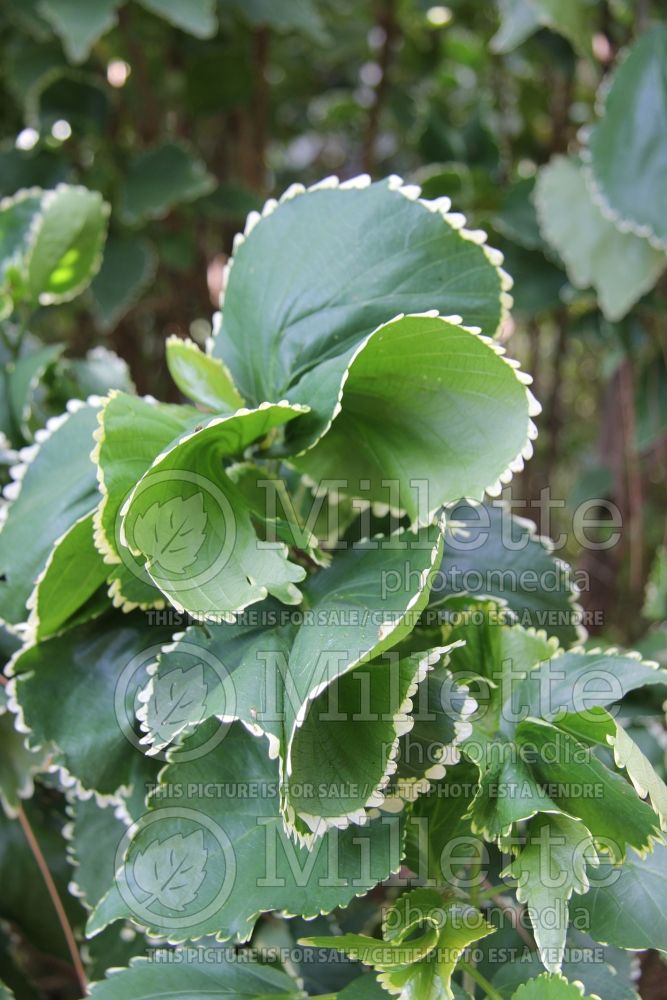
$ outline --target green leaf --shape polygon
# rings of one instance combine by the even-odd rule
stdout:
[[[122,0],[41,0],[40,9],[61,39],[68,58],[75,63],[84,62],[88,57],[92,48],[99,39],[117,23],[116,11]]]
[[[129,997],[149,997],[153,1000],[166,1000],[178,996],[192,1000],[209,1000],[211,996],[233,1000],[252,1000],[270,997],[282,998],[303,996],[292,979],[281,971],[266,964],[243,961],[234,961],[217,956],[212,962],[197,957],[181,966],[172,962],[161,964],[142,958],[135,960],[128,969],[114,969],[111,975],[103,982],[92,984],[90,995],[96,1000],[125,1000]]]
[[[606,92],[602,117],[593,128],[589,137],[590,168],[596,192],[604,206],[605,212],[613,215],[623,230],[627,229],[663,248],[667,247],[667,183],[664,167],[667,145],[665,130],[667,119],[667,27],[659,23],[651,30],[640,36],[614,74],[612,85]]]
[[[97,406],[72,401],[69,412],[48,422],[47,429],[36,433],[37,444],[20,452],[25,464],[14,469],[15,483],[5,489],[15,496],[9,508],[6,521],[0,533],[0,616],[10,624],[18,624],[26,620],[26,605],[34,586],[34,582],[46,565],[53,546],[81,518],[92,511],[97,499],[94,464],[89,460],[96,420]]]
[[[297,32],[310,37],[320,45],[328,39],[321,15],[314,0],[293,0],[288,4],[276,4],[269,0],[224,0],[222,10],[230,9],[234,11],[246,22],[253,27],[268,27],[279,33]]]
[[[230,375],[223,362],[202,352],[193,341],[174,336],[166,340],[166,358],[170,374],[181,392],[192,401],[217,412],[235,411],[245,403],[233,383]]]
[[[294,460],[295,466],[317,484],[344,478],[343,492],[405,510],[413,522],[428,523],[437,509],[464,496],[480,499],[485,490],[496,494],[532,449],[530,440],[536,433],[530,417],[540,410],[514,368],[498,355],[503,349],[472,331],[433,314],[398,317],[373,331],[354,352],[339,356],[308,371],[288,393],[289,401],[305,403],[312,411],[288,432],[287,448],[306,452]]]
[[[561,975],[549,973],[545,973],[520,986],[512,996],[512,1000],[594,1000],[594,997],[584,995],[578,983],[570,983]]]
[[[22,799],[30,798],[34,792],[33,775],[46,766],[47,753],[42,750],[37,752],[27,748],[25,735],[16,729],[16,716],[7,708],[5,690],[0,688],[0,802],[7,816],[13,817]]]
[[[624,949],[639,950],[655,948],[665,952],[667,937],[667,915],[663,904],[667,887],[667,847],[663,844],[656,844],[652,853],[644,858],[631,849],[625,862],[618,869],[609,864],[602,864],[595,874],[590,873],[591,890],[577,902],[578,912],[587,918],[588,931],[595,940],[600,940]]]
[[[478,504],[463,501],[449,508],[443,559],[431,593],[430,606],[444,604],[463,595],[484,599],[491,598],[509,608],[520,626],[541,629],[565,646],[575,641],[582,630],[579,620],[581,610],[576,602],[578,592],[571,568],[556,558],[550,540],[537,534],[535,524],[516,516],[501,502]]]
[[[25,264],[28,297],[33,304],[48,305],[71,300],[87,287],[100,267],[110,208],[100,194],[86,189],[62,184],[42,196],[40,210],[28,241]]]
[[[387,759],[399,729],[409,725],[404,718],[412,682],[426,671],[436,656],[423,655],[403,662],[391,657],[377,661],[411,630],[427,598],[430,576],[441,551],[439,530],[423,529],[417,536],[407,533],[384,541],[370,540],[342,553],[331,565],[303,583],[308,614],[263,603],[235,623],[191,627],[163,652],[144,697],[145,708],[139,715],[153,753],[166,747],[166,737],[187,733],[205,717],[238,718],[253,731],[268,736],[273,755],[280,754],[285,770],[283,788],[287,821],[306,837],[321,833],[328,824],[347,825],[351,817],[360,822],[367,802],[377,803],[376,793],[386,777]],[[196,696],[187,711],[179,705],[179,730],[163,733],[158,702],[165,683],[180,688],[182,673],[202,668],[206,707]],[[456,742],[456,723],[466,698],[452,701],[454,720],[442,734]],[[366,695],[372,687],[384,710],[371,709],[378,718],[367,718]],[[359,738],[364,740],[366,753],[349,751]],[[399,586],[385,594],[386,580],[399,579]],[[353,676],[349,674],[373,661],[373,665]],[[352,743],[350,729],[357,731]]]
[[[93,796],[85,800],[72,798],[68,807],[70,822],[63,831],[68,840],[68,860],[73,867],[72,878],[70,883],[72,894],[76,896],[88,910],[94,908],[113,883],[116,867],[116,851],[126,831],[125,823],[116,815],[116,811],[112,805],[102,805]]]
[[[31,426],[32,421],[35,391],[44,376],[63,352],[63,344],[49,345],[21,358],[8,367],[8,391],[12,414],[17,425],[26,440],[31,440],[35,428]]]
[[[78,519],[56,542],[27,602],[30,613],[28,620],[27,635],[38,640],[45,638],[59,630],[98,590],[106,580],[108,570],[94,544],[93,537],[93,512]]]
[[[205,164],[182,142],[168,142],[144,151],[134,156],[129,165],[121,191],[120,212],[123,219],[130,225],[136,225],[147,219],[160,219],[165,217],[175,206],[192,201],[210,192],[215,186],[215,179],[207,172]],[[178,8],[182,10],[183,6],[179,1]]]
[[[588,712],[597,707],[605,707],[619,701],[632,691],[647,686],[667,684],[667,671],[661,670],[653,661],[643,661],[638,653],[625,653],[612,648],[606,650],[572,651],[557,655],[545,660],[523,680],[519,680],[511,696],[511,704],[503,715],[508,722],[531,716],[553,719],[564,713]]]
[[[643,799],[648,798],[654,810],[660,818],[662,829],[667,831],[667,787],[662,779],[656,772],[652,764],[620,724],[616,722],[614,736],[608,737],[607,742],[613,747],[615,766],[626,770],[638,795]]]
[[[530,37],[541,27],[546,27],[562,35],[570,41],[575,49],[585,55],[591,55],[592,33],[590,19],[586,6],[578,0],[500,0],[502,19],[501,27],[491,40],[490,49],[497,53],[505,53],[511,51]]]
[[[667,546],[662,545],[655,553],[645,591],[644,604],[642,610],[643,617],[650,620],[659,622],[667,618]]]
[[[15,995],[11,989],[0,980],[0,1000],[15,1000]]]
[[[536,779],[548,789],[555,804],[562,811],[581,820],[593,836],[617,862],[624,858],[627,846],[634,847],[641,852],[650,850],[654,839],[661,837],[658,818],[651,808],[637,796],[632,786],[619,775],[611,771],[594,756],[593,752],[569,734],[548,723],[526,720],[517,726],[516,737],[524,760],[529,762]],[[588,788],[591,794],[584,794]]]
[[[188,4],[184,4],[179,0],[140,0],[141,4],[148,10],[186,32],[198,38],[209,38],[216,34],[217,27],[217,19],[215,7],[215,0],[188,0]]]
[[[448,214],[448,199],[427,203],[413,199],[419,189],[400,187],[397,178],[366,187],[363,177],[340,187],[333,178],[306,192],[297,184],[286,192],[279,204],[268,203],[261,218],[258,213],[249,215],[244,238],[238,237],[224,297],[224,311],[215,336],[212,355],[224,359],[242,396],[254,405],[267,399],[280,399],[306,372],[356,349],[375,328],[402,313],[416,313],[432,307],[444,315],[461,315],[466,324],[479,325],[485,334],[494,334],[502,317],[501,293],[506,282],[497,269],[498,257],[458,228],[464,217]],[[333,386],[335,404],[339,384]]]
[[[275,909],[312,916],[346,904],[357,894],[364,892],[398,868],[401,847],[400,822],[396,817],[380,817],[361,829],[328,832],[311,851],[295,846],[285,833],[280,810],[278,762],[268,758],[265,744],[236,723],[229,728],[221,742],[205,755],[197,754],[198,733],[191,740],[196,758],[166,766],[148,812],[130,831],[124,862],[116,875],[116,886],[100,903],[89,919],[88,934],[94,934],[116,918],[127,917],[174,941],[216,932],[223,940],[237,934],[240,940],[247,940],[260,912]],[[187,889],[167,906],[140,889],[136,875],[137,860],[150,848],[154,864],[169,866],[170,838],[180,835],[185,838],[196,833],[203,838],[204,878],[194,899],[185,902]],[[209,722],[203,728],[206,740],[218,733],[218,723]],[[206,794],[206,787],[220,789],[216,795]],[[182,747],[188,753],[188,740]]]
[[[113,236],[108,240],[100,270],[91,283],[89,294],[97,326],[103,332],[111,331],[139,299],[154,277],[157,267],[157,257],[152,245],[147,240],[130,236]]]
[[[162,841],[154,839],[144,851],[138,851],[133,861],[133,875],[138,889],[149,896],[143,904],[150,907],[155,903],[164,908],[174,911],[181,911],[196,898],[205,876],[205,867],[208,853],[204,846],[203,830],[199,829],[185,836],[179,833],[173,834]]]
[[[306,570],[287,560],[287,548],[282,542],[259,542],[244,498],[222,467],[222,459],[240,455],[247,446],[303,413],[303,408],[283,402],[212,418],[184,434],[157,456],[121,507],[121,542],[135,556],[140,556],[151,579],[179,611],[187,610],[196,619],[225,619],[271,594],[288,604],[299,603],[301,595],[295,584],[304,578]]]
[[[26,273],[25,260],[32,232],[36,226],[42,204],[43,192],[38,188],[20,191],[14,196],[2,199],[0,203],[0,316],[4,317],[12,311],[13,301],[20,301],[26,297]]]
[[[99,428],[94,432],[97,445],[93,454],[102,497],[95,515],[95,543],[109,565],[120,565],[124,557],[128,573],[135,569],[138,575],[145,578],[141,564],[135,566],[120,540],[120,509],[140,478],[148,469],[156,456],[183,431],[196,426],[201,419],[200,412],[191,407],[159,404],[150,399],[143,399],[112,390],[99,415]]]
[[[559,253],[565,264],[570,281],[577,288],[594,287],[600,307],[607,320],[621,320],[641,296],[652,288],[667,263],[665,254],[653,248],[647,240],[630,232],[623,232],[603,214],[587,187],[582,166],[572,158],[556,157],[539,172],[535,192],[539,223],[545,239]]]
[[[63,766],[83,790],[111,796],[127,793],[153,775],[156,768],[143,756],[134,729],[134,716],[139,691],[146,684],[146,669],[170,634],[169,628],[154,625],[147,630],[145,617],[138,613],[128,615],[112,612],[104,617],[77,626],[35,645],[27,645],[13,658],[11,670],[14,676],[8,689],[21,711],[23,724],[30,730],[28,745],[53,744],[55,762]]]
[[[565,816],[542,815],[532,820],[527,829],[526,840],[515,859],[500,875],[517,880],[517,899],[527,906],[542,963],[549,972],[556,973],[561,971],[569,919],[568,902],[573,892],[584,895],[589,889],[586,865],[599,863],[590,833],[581,823]]]
[[[495,931],[494,927],[486,922],[481,913],[468,905],[455,901],[443,900],[439,893],[426,889],[416,889],[404,894],[385,912],[383,920],[383,941],[362,935],[350,934],[334,937],[304,938],[301,944],[334,948],[376,969],[380,974],[378,978],[387,991],[405,996],[413,996],[421,1000],[437,1000],[438,996],[454,1000],[451,978],[460,957],[469,945]],[[420,938],[411,937],[412,932],[420,926],[425,928]]]

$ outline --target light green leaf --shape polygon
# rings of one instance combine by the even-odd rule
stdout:
[[[412,522],[428,523],[441,504],[449,504],[464,496],[480,499],[485,490],[497,492],[523,462],[522,454],[529,454],[535,430],[530,417],[540,410],[515,370],[498,353],[502,348],[436,315],[402,316],[376,329],[352,354],[341,355],[308,371],[288,393],[290,401],[308,404],[311,412],[287,432],[287,449],[307,450],[293,461],[298,469],[316,483],[346,479],[342,492],[406,510]]]
[[[662,829],[667,831],[667,787],[662,779],[656,772],[652,764],[636,744],[628,735],[620,723],[616,722],[615,727],[615,734],[607,740],[612,747],[616,766],[626,770],[638,795],[643,799],[648,798],[653,808],[660,818]]]
[[[157,269],[157,257],[152,245],[146,240],[131,236],[111,236],[107,243],[100,269],[91,284],[89,293],[97,326],[103,332],[111,331],[139,299],[152,280]]]
[[[116,11],[122,0],[41,0],[40,9],[61,39],[68,58],[75,63],[83,62],[87,59],[94,44],[117,23]]]
[[[136,225],[147,219],[159,219],[164,217],[177,205],[195,200],[211,191],[215,186],[215,179],[207,172],[205,164],[184,143],[168,142],[144,151],[136,155],[129,164],[121,192],[120,209],[121,216],[129,225]],[[179,1],[178,6],[181,10],[183,6]]]
[[[21,710],[23,722],[29,729],[28,745],[53,744],[55,762],[62,765],[84,790],[107,796],[127,792],[153,778],[156,767],[142,753],[133,727],[139,692],[146,684],[146,669],[170,634],[170,629],[154,624],[147,630],[145,617],[138,613],[128,615],[112,612],[104,617],[77,626],[35,645],[27,645],[13,658],[11,670],[14,676],[9,689]]]
[[[667,916],[664,905],[667,888],[667,847],[663,844],[656,844],[650,856],[642,857],[634,851],[629,851],[627,859],[619,869],[607,864],[602,864],[596,873],[590,873],[591,889],[577,904],[579,912],[588,918],[588,931],[595,940],[603,941],[624,949],[637,950],[652,948],[667,952]]]
[[[520,986],[512,996],[512,1000],[595,1000],[594,997],[584,995],[578,983],[570,983],[561,975],[549,973],[545,973]]]
[[[89,457],[96,423],[97,406],[74,401],[69,412],[48,422],[46,430],[37,432],[37,444],[21,452],[24,464],[14,470],[15,483],[7,488],[15,497],[9,508],[6,521],[0,532],[0,616],[10,624],[18,624],[26,620],[26,604],[34,586],[34,582],[44,568],[54,545],[79,519],[92,511],[97,500],[95,468]]]
[[[0,318],[12,312],[14,302],[24,300],[27,294],[26,283],[25,262],[30,236],[36,225],[42,205],[43,192],[38,188],[19,191],[16,195],[2,199],[0,203]]]
[[[149,997],[153,1000],[169,1000],[176,996],[194,1000],[210,1000],[211,996],[231,1000],[253,1000],[271,997],[282,998],[303,996],[294,981],[283,972],[266,964],[232,961],[216,955],[214,962],[196,958],[181,966],[172,962],[162,964],[140,958],[133,961],[128,969],[115,969],[106,981],[92,984],[90,994],[93,1000],[126,1000],[130,997]]]
[[[618,67],[605,97],[603,116],[593,128],[589,138],[590,168],[595,189],[607,212],[612,214],[621,228],[630,230],[665,249],[667,245],[667,182],[664,165],[667,154],[667,26],[658,23],[653,29],[640,36]]]
[[[216,34],[217,27],[217,18],[215,8],[215,0],[188,0],[187,5],[178,0],[140,0],[141,4],[148,10],[186,32],[198,38],[209,38]]]
[[[619,775],[611,771],[594,756],[592,751],[569,734],[548,723],[526,720],[518,725],[516,735],[523,759],[528,762],[537,781],[545,787],[558,808],[571,816],[578,817],[616,862],[625,858],[626,846],[634,847],[641,852],[650,850],[654,840],[661,836],[659,820],[651,808],[638,797],[632,786]],[[593,794],[586,795],[581,792],[587,788],[593,790]]]
[[[93,513],[90,512],[79,519],[56,541],[48,557],[46,565],[39,575],[27,603],[30,612],[27,631],[30,637],[39,640],[55,633],[96,593],[106,579],[108,570],[94,544],[93,537]]]
[[[646,584],[642,614],[646,619],[659,622],[667,619],[667,546],[663,545],[656,552],[653,559],[648,580]]]
[[[439,605],[466,594],[477,599],[492,599],[505,605],[512,611],[519,625],[543,630],[566,647],[575,641],[583,630],[579,622],[581,611],[576,602],[578,593],[571,568],[556,558],[549,539],[539,536],[533,523],[515,515],[501,502],[478,504],[463,501],[449,508],[443,560],[431,594],[430,606]]]
[[[27,291],[30,301],[35,304],[48,305],[71,300],[86,288],[100,267],[110,208],[99,193],[82,188],[61,184],[53,190],[43,194],[39,213],[29,237],[25,260]]]
[[[136,565],[120,542],[120,509],[140,478],[150,466],[156,456],[186,429],[196,427],[202,416],[194,407],[159,404],[150,399],[143,399],[112,390],[99,415],[99,428],[94,432],[97,445],[93,454],[102,498],[95,513],[95,543],[109,565],[120,565],[124,556],[129,571],[136,569],[137,575],[146,577],[141,564]]]
[[[130,830],[128,849],[112,890],[91,915],[87,933],[94,934],[116,918],[127,917],[174,941],[216,932],[223,939],[236,935],[246,941],[260,912],[275,909],[312,916],[345,904],[383,879],[399,866],[401,845],[400,822],[396,817],[381,817],[364,827],[326,833],[310,852],[293,844],[284,830],[280,809],[278,762],[268,758],[265,744],[236,722],[213,749],[188,761],[168,765],[161,774],[162,783],[152,798],[150,811]],[[133,873],[137,857],[157,842],[164,846],[152,848],[157,854],[174,835],[190,836],[198,831],[203,838],[206,854],[204,879],[191,903],[178,899],[179,910],[163,904],[140,890]],[[218,733],[218,724],[212,721],[202,727],[205,740]],[[221,791],[211,797],[205,790],[214,786]],[[252,788],[255,794],[244,795],[241,788]],[[200,738],[198,733],[190,739],[195,746]],[[190,789],[185,800],[180,791]],[[188,753],[188,740],[183,746]]]
[[[492,52],[503,54],[511,51],[532,36],[540,26],[539,11],[537,5],[528,0],[499,0],[499,6],[502,20],[499,29],[490,41],[490,48]]]
[[[272,594],[288,604],[298,603],[302,597],[295,584],[305,577],[305,569],[287,561],[287,547],[281,542],[260,542],[243,497],[223,468],[223,459],[241,455],[247,446],[301,415],[304,408],[282,402],[209,419],[177,439],[156,457],[121,507],[121,543],[142,561],[151,579],[178,610],[186,610],[196,618],[221,620]],[[179,537],[184,514],[191,534]]]
[[[244,402],[233,383],[231,376],[221,361],[202,352],[193,341],[173,336],[166,340],[166,356],[169,372],[182,393],[194,402],[217,412],[234,411],[243,406]]]
[[[582,166],[572,158],[556,157],[540,170],[534,193],[540,226],[546,241],[559,253],[565,264],[570,281],[578,288],[594,287],[600,307],[607,320],[621,320],[643,294],[651,289],[667,264],[665,253],[653,248],[647,240],[630,232],[623,232],[603,214],[587,187]]]
[[[597,865],[598,859],[591,835],[583,824],[566,816],[541,815],[532,820],[527,830],[525,843],[519,850],[516,858],[500,875],[517,880],[517,899],[527,905],[542,963],[549,972],[556,973],[561,971],[569,919],[568,902],[573,892],[584,895],[589,889],[587,864]]]
[[[443,997],[454,1000],[451,978],[459,959],[467,946],[494,932],[496,928],[486,922],[480,912],[466,904],[445,899],[438,893],[427,889],[416,889],[402,895],[385,913],[383,920],[383,941],[362,935],[349,934],[336,937],[304,938],[301,944],[334,948],[375,968],[380,974],[378,978],[387,991],[405,996],[413,996],[422,1000],[436,1000]],[[426,928],[420,937],[412,939],[411,934],[419,926]]]

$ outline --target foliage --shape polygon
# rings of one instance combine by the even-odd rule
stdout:
[[[321,996],[347,1000],[472,998],[637,998],[633,951],[667,951],[664,906],[667,799],[661,702],[667,680],[664,540],[637,519],[652,506],[667,425],[660,318],[664,313],[664,198],[665,25],[634,24],[626,4],[508,0],[492,5],[351,4],[146,0],[11,0],[0,15],[5,58],[3,127],[12,140],[0,154],[1,447],[0,644],[5,664],[0,691],[0,997]],[[614,497],[629,517],[628,600],[653,628],[617,617],[592,641],[583,625],[600,596],[584,592],[544,529],[521,517],[553,469],[555,478],[600,507]],[[586,433],[562,415],[565,352],[605,368],[600,393],[621,395],[622,439],[599,456],[594,486],[562,469],[559,456]],[[605,519],[568,554],[607,559]],[[537,386],[506,347],[511,332],[519,354],[537,367]],[[546,447],[537,441],[538,395],[546,395]],[[309,71],[329,85],[314,97]],[[610,79],[600,78],[623,42]]]

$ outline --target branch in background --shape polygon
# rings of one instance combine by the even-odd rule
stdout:
[[[563,369],[568,343],[568,331],[567,312],[565,308],[559,308],[555,314],[555,320],[557,328],[557,335],[553,368],[553,379],[547,409],[547,423],[549,438],[549,443],[547,455],[547,469],[551,470],[558,459],[559,455],[563,422],[562,404]]]
[[[379,57],[380,76],[375,91],[374,100],[370,107],[366,130],[363,143],[362,156],[363,170],[371,175],[375,173],[377,153],[377,143],[380,121],[388,90],[389,78],[392,56],[399,28],[396,16],[396,0],[382,0],[381,10],[378,19],[377,26],[385,33]]]
[[[629,522],[629,550],[630,584],[633,591],[637,594],[641,591],[643,583],[643,562],[642,553],[643,531],[643,497],[639,457],[636,446],[636,420],[634,390],[634,375],[631,359],[627,356],[619,371],[619,392],[623,440],[623,454],[627,487],[627,506]]]
[[[63,932],[81,990],[84,997],[88,992],[88,984],[86,975],[74,935],[56,887],[44,856],[23,808],[19,805],[17,812],[17,817],[45,884]]]
[[[267,73],[270,44],[270,34],[268,28],[260,28],[253,32],[252,44],[254,77],[255,83],[254,87],[252,105],[255,163],[255,171],[254,186],[259,193],[265,191],[266,177],[266,151],[268,139],[269,99],[270,94]]]

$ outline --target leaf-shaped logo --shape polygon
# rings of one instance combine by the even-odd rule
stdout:
[[[175,497],[164,502],[156,501],[142,514],[137,517],[133,532],[135,544],[147,558],[151,569],[155,568],[169,574],[182,575],[195,561],[205,539],[207,516],[204,506],[203,494],[199,492],[186,499]]]
[[[149,910],[154,902],[175,911],[181,911],[194,900],[204,879],[208,852],[204,846],[204,837],[202,829],[187,835],[175,834],[162,841],[156,840],[143,851],[138,853],[133,864],[133,875],[138,887],[149,895],[142,903],[142,907]]]
[[[167,746],[184,730],[202,721],[205,714],[208,689],[204,679],[203,663],[197,663],[187,669],[175,669],[164,675],[159,674],[155,677],[146,710],[145,720],[149,733],[149,738],[155,751]]]

